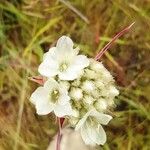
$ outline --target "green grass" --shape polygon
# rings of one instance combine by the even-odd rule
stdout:
[[[114,118],[106,129],[108,137],[108,142],[100,149],[107,150],[148,150],[150,146],[150,127],[150,99],[150,85],[150,62],[149,58],[150,54],[150,5],[148,0],[125,0],[94,0],[90,1],[84,0],[73,0],[68,3],[64,0],[10,0],[1,0],[0,3],[0,150],[45,150],[49,142],[57,130],[54,120],[54,116],[50,115],[46,116],[38,116],[35,112],[35,108],[30,104],[29,99],[32,92],[38,85],[27,80],[29,76],[38,75],[37,68],[41,61],[44,52],[48,51],[49,47],[53,46],[58,38],[63,35],[68,35],[81,47],[81,52],[93,58],[99,50],[119,31],[128,25],[135,21],[135,25],[132,27],[132,31],[117,41],[111,49],[102,59],[103,63],[112,73],[115,77],[117,83],[120,90],[120,95],[116,100],[116,107],[114,111]]]

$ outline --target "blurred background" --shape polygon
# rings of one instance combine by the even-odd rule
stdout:
[[[57,127],[54,116],[50,115],[44,116],[38,116],[33,105],[28,101],[31,94],[39,85],[28,80],[28,77],[38,75],[37,69],[42,59],[43,53],[47,52],[50,47],[55,45],[58,38],[63,35],[68,35],[72,38],[74,42],[80,46],[81,52],[90,57],[94,57],[98,51],[108,43],[115,34],[133,22],[135,23],[130,32],[118,40],[101,59],[103,63],[113,75],[120,91],[120,95],[116,99],[116,107],[114,111],[114,118],[109,125],[105,127],[108,139],[106,144],[102,147],[97,149],[106,150],[149,150],[150,148],[150,86],[150,0],[89,0],[72,0],[68,1],[62,0],[0,0],[0,150],[45,150],[57,131]]]

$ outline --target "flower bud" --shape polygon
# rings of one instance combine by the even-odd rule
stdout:
[[[109,95],[110,97],[114,97],[119,95],[119,91],[113,86],[110,86],[109,89]]]
[[[79,111],[77,109],[73,109],[73,113],[72,113],[74,117],[79,117]]]
[[[96,87],[100,89],[103,89],[105,85],[104,84],[102,81],[103,80],[98,80],[94,83],[96,83]]]
[[[74,87],[72,88],[71,89],[70,94],[71,98],[75,100],[76,101],[77,99],[77,101],[83,98],[83,94],[81,89],[80,88],[76,88]]]
[[[85,77],[88,79],[97,79],[98,78],[98,74],[94,71],[89,69],[85,69]]]
[[[100,99],[96,102],[94,106],[95,106],[95,108],[99,111],[103,111],[107,109],[107,103],[105,99],[102,98]]]
[[[69,121],[72,126],[75,126],[79,120],[79,118],[75,117],[70,117]]]
[[[71,84],[72,86],[79,87],[81,83],[80,79],[78,79],[74,80]]]
[[[104,69],[104,67],[102,63],[94,60],[95,59],[90,59],[90,63],[91,61],[90,65],[91,69],[97,72],[102,71],[100,70]]]
[[[88,95],[87,95],[85,96],[84,96],[83,100],[86,104],[91,105],[92,105],[95,100],[93,99],[94,98]]]
[[[91,81],[85,80],[87,81],[83,82],[82,88],[86,93],[90,93],[95,89],[95,85],[94,85],[93,81]]]

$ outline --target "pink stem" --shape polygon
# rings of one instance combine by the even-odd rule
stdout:
[[[133,23],[125,28],[113,37],[111,41],[105,46],[103,46],[105,47],[101,49],[103,50],[100,50],[98,54],[96,55],[95,60],[99,60],[102,56],[111,46],[114,42],[116,40],[129,31],[132,26],[133,26],[135,22],[133,22]]]
[[[60,144],[62,135],[61,134],[61,122],[60,118],[57,118],[59,127],[59,131],[58,132],[57,137],[56,150],[60,150]]]

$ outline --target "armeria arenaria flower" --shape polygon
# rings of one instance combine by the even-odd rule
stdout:
[[[123,35],[128,32],[134,23],[125,28],[120,32],[116,35],[113,38],[96,56],[95,59],[89,59],[83,55],[78,55],[79,49],[77,48],[74,49],[72,40],[66,36],[62,36],[57,42],[56,47],[52,47],[44,56],[43,62],[40,65],[38,69],[39,73],[44,77],[36,79],[31,77],[31,80],[36,82],[42,84],[43,86],[36,89],[31,96],[31,101],[35,106],[38,114],[43,115],[54,112],[57,117],[64,117],[59,120],[60,129],[62,125],[61,120],[63,120],[67,117],[71,126],[72,126],[77,130],[81,130],[81,136],[86,144],[96,145],[94,144],[103,145],[106,141],[106,134],[101,125],[107,125],[112,118],[110,115],[106,114],[110,108],[112,108],[114,104],[114,99],[119,93],[114,84],[114,80],[112,76],[108,70],[104,67],[102,63],[98,62],[101,57],[110,47],[113,42],[117,39]],[[59,129],[57,144],[57,150],[61,149],[60,148],[60,144],[61,134]],[[45,77],[47,77],[47,82]]]
[[[89,65],[89,61],[87,57],[83,55],[78,55],[79,50],[78,48],[74,49],[73,48],[73,44],[72,40],[69,37],[65,36],[61,36],[63,37],[59,38],[55,47],[50,48],[48,52],[44,55],[44,59],[40,66],[38,70],[40,74],[49,78],[49,77],[53,77],[57,75],[62,80],[73,80],[78,78],[82,72],[83,69]]]
[[[45,115],[51,113],[53,110],[57,117],[64,117],[66,115],[71,115],[72,113],[72,111],[71,106],[69,102],[70,101],[70,97],[68,95],[68,91],[56,81],[55,80],[50,78],[45,83],[43,87],[40,87],[35,90],[31,96],[30,101],[35,105],[37,113],[40,115]]]

